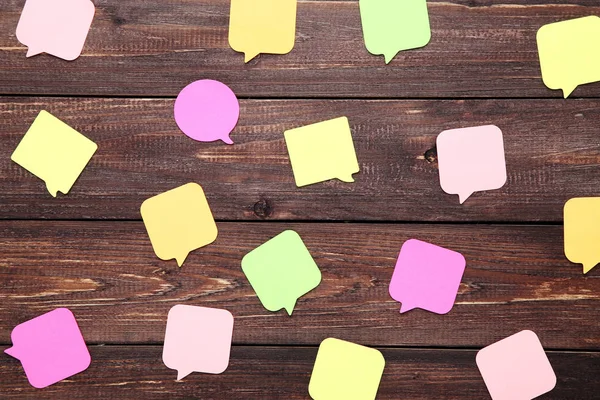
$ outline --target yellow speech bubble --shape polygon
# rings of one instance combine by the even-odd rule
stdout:
[[[143,202],[140,211],[155,253],[162,260],[176,259],[178,266],[182,265],[189,252],[212,243],[217,238],[218,230],[202,187],[194,182],[187,184],[152,197]]]
[[[354,182],[352,175],[360,170],[357,159],[349,123],[346,116],[289,130],[284,133],[285,138],[296,183],[298,187],[320,182],[335,178],[345,182]]]
[[[550,89],[562,89],[565,99],[580,85],[600,81],[600,19],[596,15],[549,24],[541,27],[537,34],[537,41],[543,82]]]
[[[564,207],[564,249],[566,257],[573,263],[579,263],[583,264],[583,273],[586,274],[600,262],[600,197],[593,197],[591,198],[574,198],[567,201]]]
[[[351,400],[375,400],[385,365],[385,359],[380,351],[353,343],[333,338],[326,338],[320,345],[309,384],[309,395],[316,400],[334,400],[338,399]]]
[[[66,124],[46,111],[41,111],[11,156],[11,160],[15,162],[45,182],[48,190],[52,196],[56,197],[58,192],[67,194],[97,149],[96,144]]]
[[[297,0],[232,0],[230,12],[229,43],[234,50],[245,54],[245,62],[249,61],[261,53],[278,54],[287,54],[293,49],[295,41]]]

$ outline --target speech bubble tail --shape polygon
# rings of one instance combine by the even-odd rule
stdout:
[[[244,53],[244,59],[245,63],[247,63],[253,59],[260,54],[258,53],[251,52],[248,52]]]
[[[467,193],[469,194],[459,194],[459,203],[462,204],[473,194],[471,193]]]
[[[384,54],[384,59],[386,64],[389,64],[392,60],[397,54],[397,51],[396,53],[388,54]]]
[[[3,351],[7,354],[13,357],[18,359],[17,352],[14,346],[10,348],[9,348]]]
[[[408,305],[407,305],[404,303],[401,304],[400,313],[402,314],[411,310],[417,307],[416,306]]]
[[[36,48],[29,47],[26,56],[28,58],[42,53],[43,51],[35,49]]]
[[[289,316],[291,316],[293,312],[296,302],[295,300],[293,303],[285,307],[285,309]]]
[[[181,380],[193,372],[194,371],[188,371],[178,370],[177,373],[177,380],[179,381]]]
[[[339,180],[343,182],[351,183],[355,182],[354,177],[353,179],[352,175],[347,175],[349,176],[342,176],[338,177]]]
[[[185,254],[180,256],[175,257],[177,264],[180,268],[182,266],[188,255],[188,253]]]
[[[58,192],[59,190],[53,187],[50,183],[46,183],[46,187],[48,191],[53,197],[57,197]]]
[[[583,265],[583,274],[586,274],[592,270],[597,264],[598,263],[593,262],[588,264],[587,263]]]
[[[229,145],[235,144],[234,143],[229,136],[225,136],[227,137],[221,138],[221,139],[223,142]]]
[[[567,98],[574,92],[577,87],[578,86],[573,86],[575,87],[569,87],[561,89],[563,90],[563,95],[565,99]]]

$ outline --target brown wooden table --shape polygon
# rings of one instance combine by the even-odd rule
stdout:
[[[600,83],[579,87],[568,101],[542,85],[535,38],[537,29],[547,23],[600,13],[598,0],[428,0],[433,40],[423,49],[400,53],[388,66],[364,48],[357,1],[299,0],[296,46],[288,56],[261,55],[245,65],[242,55],[230,49],[227,41],[229,6],[228,0],[95,0],[96,14],[82,57],[71,63],[44,54],[29,59],[14,34],[24,0],[1,0],[0,15],[0,343],[7,348],[13,326],[60,306],[74,311],[93,357],[89,370],[41,391],[30,387],[16,358],[0,355],[0,397],[43,399],[305,399],[319,341],[330,336],[380,348],[387,362],[379,392],[380,399],[489,399],[475,363],[476,350],[526,328],[538,333],[558,377],[557,387],[542,399],[599,399],[600,393],[600,268],[583,277],[580,267],[563,256],[562,207],[567,198],[600,195]],[[191,253],[182,268],[155,257],[138,211],[144,199],[192,180],[203,185],[220,230],[216,243]],[[321,269],[324,279],[318,288],[299,300],[293,316],[265,311],[240,269],[242,255],[286,228],[299,232]],[[509,180],[503,189],[475,194],[463,205],[440,189],[434,140],[442,130],[490,123],[500,126],[504,133]],[[425,240],[462,252],[468,263],[454,309],[444,316],[416,309],[400,316],[399,305],[388,296],[388,286],[400,245],[410,237]],[[162,365],[161,356],[167,312],[176,303],[224,308],[236,315],[230,367],[221,375],[193,374],[177,383],[176,372]],[[68,195],[51,198],[41,181],[10,161],[10,155],[39,111],[46,109],[98,143],[100,148]],[[295,186],[283,135],[286,129],[344,115],[350,120],[361,170],[354,184],[332,181],[299,189]],[[241,99],[241,120],[232,135],[235,145],[195,142],[180,133],[173,119],[173,100],[182,87],[204,77],[228,83]],[[485,160],[485,147],[471,156]]]

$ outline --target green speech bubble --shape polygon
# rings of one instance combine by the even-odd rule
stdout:
[[[246,255],[242,260],[242,269],[263,305],[268,311],[277,311],[283,308],[291,315],[298,298],[302,296],[318,286],[321,280],[321,272],[300,237],[295,231],[287,230],[276,236]]]
[[[360,0],[359,4],[365,44],[368,51],[375,55],[383,55],[387,65],[397,53],[403,50],[415,49],[427,45],[431,38],[430,26],[426,0]]]

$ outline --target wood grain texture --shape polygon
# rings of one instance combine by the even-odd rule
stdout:
[[[215,217],[220,220],[260,220],[489,221],[541,221],[562,222],[563,204],[571,197],[598,195],[600,177],[600,142],[597,137],[600,108],[595,100],[518,100],[382,101],[242,100],[240,121],[232,135],[235,145],[196,142],[181,134],[173,118],[173,100],[62,98],[4,98],[0,99],[0,203],[0,219],[140,219],[139,206],[147,198],[191,181],[199,182],[204,188]],[[442,130],[493,123],[503,129],[508,173],[508,183],[500,190],[476,193],[461,206],[457,196],[444,193],[440,187],[435,152],[436,137]],[[41,109],[46,109],[98,143],[99,149],[68,195],[51,198],[43,182],[10,160],[10,156]],[[287,129],[337,117],[345,114],[350,121],[361,171],[352,185],[334,180],[298,189],[295,185],[283,133]],[[472,158],[485,160],[487,149],[482,148]]]
[[[192,374],[180,381],[176,381],[176,372],[165,367],[161,361],[162,346],[91,346],[92,363],[89,370],[40,391],[29,386],[17,360],[7,358],[0,365],[3,399],[48,399],[67,398],[75,400],[96,399],[123,399],[127,398],[160,399],[309,399],[308,388],[317,348],[287,347],[233,347],[228,369],[222,375]],[[443,350],[382,349],[386,364],[378,393],[378,399],[454,399],[458,400],[490,398],[475,363],[475,351]],[[596,353],[575,353],[549,352],[548,357],[555,370],[558,380],[556,388],[537,400],[563,399],[593,400],[600,389],[600,382],[593,373],[600,363],[600,355]]]
[[[577,17],[600,14],[600,5],[592,0],[572,0],[563,2],[522,0],[502,2],[470,0],[430,1],[428,5],[432,29],[432,41],[423,49],[402,52],[386,67],[382,56],[369,55],[364,44],[357,1],[300,1],[298,5],[296,42],[294,50],[288,56],[262,55],[245,65],[242,54],[234,52],[228,45],[229,0],[175,1],[96,0],[96,15],[82,56],[74,62],[68,62],[46,55],[25,59],[26,48],[16,40],[15,31],[23,4],[23,0],[3,0],[0,8],[0,94],[40,94],[134,96],[174,96],[187,84],[200,78],[212,78],[228,83],[241,97],[366,97],[371,98],[544,97],[561,98],[561,92],[548,90],[541,81],[535,33],[544,24]],[[600,97],[600,84],[591,84],[577,89],[573,96]]]
[[[600,350],[599,324],[600,316],[600,268],[583,277],[581,265],[568,263],[562,252],[562,228],[554,226],[531,226],[354,224],[219,223],[219,237],[215,243],[191,253],[182,268],[156,258],[141,222],[54,222],[7,221],[0,223],[0,285],[3,289],[0,296],[0,343],[10,343],[10,331],[13,326],[57,307],[67,307],[74,311],[88,343],[162,343],[168,310],[174,305],[181,304],[226,308],[236,317],[234,342],[238,344],[296,344],[317,345],[325,337],[334,336],[372,345],[479,347],[524,329],[531,329],[544,337],[544,345],[551,349]],[[399,315],[399,304],[388,295],[388,287],[400,246],[409,238],[418,238],[461,252],[467,260],[467,267],[454,308],[448,315],[439,315],[420,310]],[[292,319],[283,311],[272,313],[263,308],[241,270],[240,263],[244,254],[286,229],[294,229],[300,234],[322,272],[323,280],[319,286],[298,301]]]

